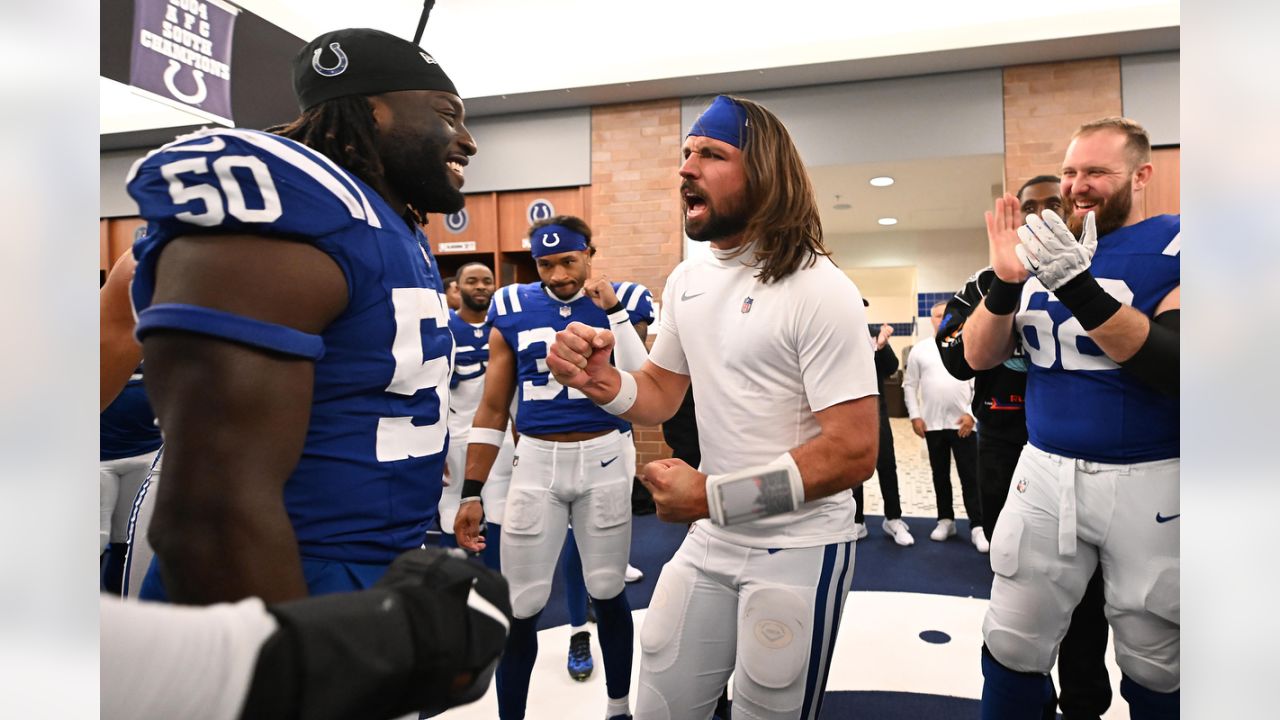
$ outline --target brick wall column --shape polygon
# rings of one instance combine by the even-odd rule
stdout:
[[[1120,64],[1118,56],[1088,60],[1006,67],[1003,71],[1005,154],[1005,184],[1008,192],[1014,192],[1028,179],[1040,174],[1058,174],[1070,136],[1081,123],[1104,117],[1122,115]]]
[[[592,111],[592,178],[589,221],[599,250],[592,267],[595,275],[603,274],[616,281],[627,280],[641,283],[650,289],[659,301],[667,277],[682,258],[682,224],[678,174],[682,136],[679,99],[593,107]],[[649,461],[671,455],[657,427],[635,427],[639,469]]]

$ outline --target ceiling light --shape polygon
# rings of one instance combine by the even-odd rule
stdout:
[[[851,204],[841,201],[841,195],[835,195],[836,199],[836,203],[833,205],[833,209],[840,210],[847,210],[852,208]]]
[[[894,225],[898,223],[898,219],[891,217],[883,217],[878,219],[878,224],[885,226],[889,226]]]
[[[870,179],[869,182],[872,186],[879,187],[887,187],[893,185],[895,182],[894,178],[887,176],[878,176]]]

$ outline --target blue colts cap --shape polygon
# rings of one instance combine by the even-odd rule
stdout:
[[[539,228],[533,232],[530,238],[531,255],[535,258],[566,252],[587,250],[588,246],[586,237],[562,225],[550,224]]]
[[[741,149],[746,139],[747,117],[745,108],[723,95],[719,95],[712,103],[693,123],[688,133],[689,136],[705,136],[725,142]]]

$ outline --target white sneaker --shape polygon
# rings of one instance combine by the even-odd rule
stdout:
[[[882,529],[887,535],[891,536],[898,545],[903,546],[910,546],[914,544],[914,538],[910,533],[906,523],[900,519],[886,520],[882,524]]]
[[[855,536],[855,540],[859,540],[868,536],[869,532],[865,524],[866,523],[854,523]]]
[[[985,535],[985,530],[981,527],[975,527],[971,533],[971,539],[977,551],[984,554],[989,553],[990,549],[990,545]]]
[[[950,519],[940,519],[937,525],[930,535],[930,539],[936,541],[944,541],[949,538],[956,535],[955,522]]]
[[[625,583],[632,583],[643,579],[644,573],[640,570],[632,565],[628,564],[625,571],[624,577]]]

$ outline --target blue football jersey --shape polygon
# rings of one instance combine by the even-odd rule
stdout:
[[[488,317],[480,325],[474,325],[461,318],[454,310],[449,311],[449,328],[454,338],[456,351],[453,371],[450,382],[450,389],[456,389],[460,383],[484,377],[489,355],[489,335],[492,323]]]
[[[140,365],[120,393],[100,415],[100,460],[105,461],[144,455],[158,449],[162,443],[160,430],[155,422],[155,417],[143,384],[142,368]]]
[[[1040,450],[1074,458],[1106,463],[1127,464],[1179,457],[1179,399],[1161,394],[1108,358],[1055,296],[1033,277],[1025,284],[1015,324],[1029,360],[1026,405],[1029,441]],[[1101,236],[1091,267],[1092,274],[1109,295],[1151,317],[1163,297],[1180,285],[1180,216],[1161,215]]]
[[[555,298],[538,283],[505,286],[495,294],[489,310],[489,319],[516,354],[518,403],[516,427],[520,434],[540,435],[563,432],[590,432],[610,429],[629,430],[630,424],[602,410],[579,391],[564,387],[552,377],[546,364],[546,355],[556,333],[575,321],[600,329],[609,329],[608,316],[582,293],[567,303]],[[629,282],[615,283],[613,288],[633,323],[652,323],[654,318],[651,293],[643,286]]]
[[[441,279],[422,231],[397,215],[373,189],[316,151],[279,136],[242,129],[215,129],[184,136],[146,156],[132,168],[127,187],[149,225],[134,249],[138,264],[132,287],[134,309],[141,314],[151,303],[157,259],[166,243],[178,236],[217,232],[286,237],[311,243],[334,260],[346,277],[349,299],[345,311],[321,333],[325,354],[316,362],[313,398],[304,450],[284,489],[285,503],[304,558],[360,563],[388,563],[403,551],[419,546],[436,513],[447,444],[446,422],[453,342]]]

